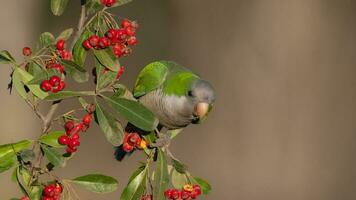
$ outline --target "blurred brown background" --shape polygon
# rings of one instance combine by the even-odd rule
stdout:
[[[189,127],[172,144],[173,152],[183,161],[188,164],[193,174],[208,179],[213,187],[212,193],[204,199],[245,200],[356,200],[356,1],[348,0],[219,0],[136,0],[131,4],[115,10],[116,14],[138,20],[141,26],[139,33],[140,43],[133,56],[121,60],[127,68],[123,81],[131,87],[138,72],[145,64],[158,59],[170,59],[190,67],[215,86],[218,94],[216,105],[209,119],[202,125]],[[4,1],[0,9],[0,49],[8,49],[19,58],[22,46],[33,45],[40,32],[49,31],[58,34],[63,28],[75,26],[79,9],[78,2],[73,0],[63,18],[57,18],[50,15],[48,1]],[[102,172],[119,178],[120,186],[126,184],[129,174],[142,158],[136,154],[120,164],[112,158],[113,150],[95,125],[83,139],[78,155],[59,174],[67,178],[92,172]],[[16,94],[10,96],[6,90],[9,68],[0,65],[0,94],[1,126],[0,143],[13,142],[25,137],[35,139],[40,129],[38,120]],[[10,172],[0,174],[0,200],[20,195],[16,185],[9,180]],[[105,195],[96,195],[80,190],[80,195],[84,199],[119,199],[120,191]],[[89,87],[83,84],[81,88]]]

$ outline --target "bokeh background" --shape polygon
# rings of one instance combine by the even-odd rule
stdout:
[[[138,35],[140,42],[131,57],[121,59],[127,70],[122,81],[131,87],[139,70],[149,62],[160,59],[174,60],[190,68],[212,83],[216,89],[218,98],[214,110],[205,124],[188,127],[171,145],[172,151],[184,162],[188,164],[192,174],[206,178],[212,184],[213,190],[209,196],[201,199],[248,200],[356,200],[356,1],[350,0],[183,0],[135,0],[135,2],[114,10],[116,14],[138,20],[141,26]],[[49,1],[28,0],[24,1],[3,1],[0,10],[0,49],[10,50],[17,58],[21,58],[22,46],[32,46],[41,32],[48,31],[58,34],[64,28],[75,27],[79,11],[78,2],[73,0],[62,18],[54,17],[49,10]],[[129,174],[142,158],[136,154],[120,164],[112,158],[113,150],[95,125],[82,140],[82,145],[76,157],[64,169],[58,170],[61,176],[68,178],[94,172],[102,172],[118,178],[121,186],[119,191],[105,195],[95,195],[79,189],[82,199],[94,200],[105,199],[119,199],[120,191],[127,181]],[[0,66],[0,128],[0,143],[14,142],[24,138],[36,138],[40,130],[39,121],[16,94],[10,96],[6,88],[9,79],[10,67]],[[0,174],[0,200],[20,195],[15,183],[10,181],[10,172]],[[68,101],[61,111],[77,103]],[[79,89],[90,87],[84,84]]]

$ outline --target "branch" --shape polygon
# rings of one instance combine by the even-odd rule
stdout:
[[[78,24],[77,31],[74,36],[72,43],[70,47],[72,49],[74,46],[76,42],[82,33],[84,28],[84,24],[87,18],[86,13],[86,8],[85,3],[86,5],[86,0],[81,0],[81,13],[80,18]]]

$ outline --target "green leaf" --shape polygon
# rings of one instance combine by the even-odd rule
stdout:
[[[53,14],[57,16],[59,16],[63,14],[64,10],[65,10],[69,0],[51,0],[51,9]]]
[[[65,99],[77,97],[86,96],[91,96],[95,95],[95,92],[91,91],[76,91],[78,92],[70,91],[62,91],[60,92],[51,94],[47,97],[44,99],[50,101],[55,101]]]
[[[184,174],[187,170],[187,166],[182,163],[178,160],[172,158],[173,164],[174,169],[178,172],[182,174]]]
[[[98,123],[106,138],[112,145],[117,146],[121,144],[122,143],[123,135],[123,129],[117,119],[108,112],[103,109],[99,104],[100,103],[96,103],[96,112],[95,112]]]
[[[1,51],[0,52],[0,64],[4,64],[15,63],[15,60],[9,52],[5,50]]]
[[[202,179],[203,178],[195,177],[194,178],[194,179],[199,186],[200,184],[200,186],[202,190],[203,194],[205,194],[205,195],[209,193],[211,190],[212,189],[210,185],[207,181]]]
[[[87,82],[89,79],[89,73],[87,73],[85,69],[80,66],[72,61],[62,61],[62,63],[65,67],[66,72],[68,72],[68,73],[76,82],[81,83]]]
[[[0,173],[4,172],[4,171],[8,170],[12,167],[13,167],[16,161],[16,157],[15,154],[11,153],[9,153],[2,157],[0,157]]]
[[[54,44],[55,43],[55,39],[53,35],[52,34],[48,32],[45,32],[41,34],[40,37],[39,42],[40,40],[40,46],[42,47],[46,47]]]
[[[107,87],[111,84],[116,81],[117,72],[111,71],[112,70],[107,70],[105,66],[104,66],[96,59],[95,58],[96,73],[97,77],[97,81],[96,86],[97,90],[100,90]]]
[[[41,199],[42,195],[42,193],[43,187],[41,186],[32,186],[30,189],[30,199],[33,200],[37,200]]]
[[[156,200],[165,200],[165,197],[164,192],[168,186],[169,183],[168,170],[167,162],[165,153],[160,149],[158,151],[158,157],[155,171],[154,172],[154,179],[153,194],[153,198]]]
[[[35,76],[34,76],[32,80],[27,83],[27,85],[39,84],[44,80],[48,80],[51,76],[55,75],[60,76],[60,72],[59,74],[58,70],[54,69],[49,69],[46,71],[44,70]]]
[[[154,114],[150,111],[144,106],[138,102],[122,98],[110,97],[112,98],[106,97],[104,95],[104,99],[108,101],[111,104],[112,108],[131,123],[141,129],[146,131],[150,131],[154,130],[157,126],[158,125],[158,121]]]
[[[22,140],[22,141],[15,143],[5,144],[0,146],[0,158],[4,157],[5,156],[10,153],[11,154],[17,153],[25,149],[29,148],[33,141],[27,140]]]
[[[29,72],[32,76],[36,76],[44,71],[40,65],[38,63],[34,62],[30,62],[29,65],[28,70],[28,74]]]
[[[182,174],[178,172],[175,170],[173,170],[172,175],[171,181],[173,186],[175,187],[173,188],[183,188],[183,186],[187,184],[188,183],[189,183],[185,174]]]
[[[146,166],[145,163],[142,163],[132,174],[130,177],[128,183],[129,181],[129,183],[137,177],[141,172],[145,170]]]
[[[65,146],[58,143],[58,138],[66,133],[63,131],[54,131],[56,132],[52,132],[46,135],[42,135],[39,140],[42,144],[45,144],[49,146],[57,148],[61,148]]]
[[[17,67],[14,71],[12,76],[13,86],[18,94],[24,99],[27,99],[27,93],[24,87],[25,86],[22,80],[23,79],[21,73],[20,74],[18,69]]]
[[[89,31],[84,31],[80,37],[76,42],[74,47],[73,48],[73,53],[72,51],[74,61],[77,65],[82,66],[84,66],[85,60],[87,55],[87,51],[82,45],[83,41],[87,39],[92,33]]]
[[[181,129],[169,130],[168,129],[167,134],[169,134],[171,139],[175,138],[183,129],[184,128]]]
[[[45,145],[41,145],[41,147],[43,151],[49,162],[55,166],[65,167],[65,158],[61,155],[54,149]]]
[[[118,181],[112,177],[99,174],[89,174],[89,175],[78,177],[70,181],[76,184],[81,186],[90,191],[97,193],[107,193],[112,192],[116,190],[118,186]]]
[[[129,183],[124,189],[121,195],[120,200],[136,200],[138,199],[143,195],[145,187],[146,178],[148,170],[148,169],[146,166],[136,177],[132,179]],[[134,173],[135,174],[136,170]]]
[[[22,166],[18,166],[16,170],[16,180],[22,192],[27,196],[29,196],[29,194],[27,190],[27,187],[24,187],[28,184],[23,184],[24,181],[25,183],[25,180],[23,180],[23,175],[21,174],[23,174],[22,170],[23,168]]]
[[[73,33],[73,28],[68,28],[70,29],[67,29],[60,33],[60,34],[57,38],[57,42],[59,39],[68,40],[70,38]]]
[[[89,104],[88,104],[84,98],[80,97],[79,96],[78,100],[83,108],[86,109]]]
[[[14,73],[17,72],[22,79],[22,82],[28,86],[28,87],[33,94],[39,98],[42,99],[46,98],[48,95],[49,94],[41,90],[39,85],[28,85],[26,84],[33,79],[33,76],[27,72],[19,68],[16,68]]]
[[[120,65],[118,61],[113,54],[111,48],[105,48],[107,49],[99,50],[94,50],[94,54],[95,56],[102,65],[109,69],[113,71],[118,71],[120,67]]]

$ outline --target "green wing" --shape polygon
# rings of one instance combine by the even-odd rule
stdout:
[[[162,85],[165,80],[168,73],[167,62],[165,61],[159,61],[148,64],[141,72],[140,72],[136,81],[135,86],[133,92],[134,97],[138,98],[139,97],[144,95],[149,92],[158,88]]]
[[[173,95],[181,96],[186,94],[194,80],[200,79],[199,77],[186,68],[181,66],[174,62],[168,61],[158,61],[152,63],[148,65],[140,72],[137,80],[135,86],[133,93],[136,98],[144,95],[151,91],[152,91],[158,88],[163,88],[164,93],[168,95],[175,94]]]

